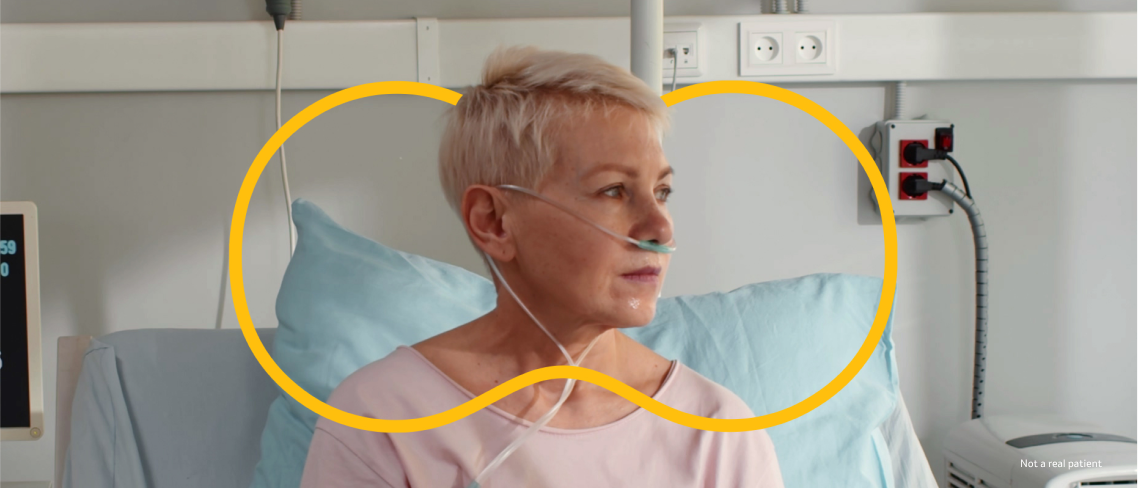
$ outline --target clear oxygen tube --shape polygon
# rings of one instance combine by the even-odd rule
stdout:
[[[557,403],[508,446],[477,475],[467,488],[480,488],[490,474],[498,467],[529,438],[549,423],[569,396],[577,380],[569,378]],[[500,185],[499,188],[513,189],[531,195],[549,203],[568,213],[621,240],[629,242],[643,249],[664,253],[673,253],[676,248],[662,245],[655,241],[639,241],[616,233],[582,216],[570,209],[529,189],[512,185]],[[519,305],[541,330],[555,343],[571,366],[579,366],[601,336],[595,337],[575,361],[563,346],[540,322],[524,304],[508,284],[498,269],[493,258],[484,252],[493,271],[506,289]]]
[[[582,216],[576,212],[555,201],[526,188],[513,185],[499,185],[498,188],[511,189],[525,193],[547,202],[618,239],[626,241],[643,249],[663,253],[672,253],[676,248],[663,245],[654,240],[644,240],[638,241],[628,236],[621,235],[606,228]]]

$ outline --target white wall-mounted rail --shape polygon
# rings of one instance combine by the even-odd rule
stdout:
[[[768,20],[772,15],[667,17],[664,22],[700,22],[706,30],[708,47],[702,78],[679,78],[679,84],[732,79],[772,82],[866,82],[906,80],[1127,79],[1138,77],[1135,12],[1050,13],[944,13],[848,15],[800,15],[803,20],[831,19],[837,22],[837,69],[834,75],[781,77],[739,77],[738,23]],[[257,22],[0,24],[0,90],[4,93],[59,92],[249,90],[272,90],[275,82],[275,34],[271,20]],[[477,83],[485,57],[499,44],[532,44],[543,48],[592,53],[620,66],[630,66],[630,21],[628,17],[594,18],[437,20],[437,52],[422,52],[416,20],[372,21],[298,21],[287,23],[283,85],[286,89],[341,89],[369,82],[392,80],[420,81],[419,59],[437,58],[439,73],[433,84],[454,88]]]

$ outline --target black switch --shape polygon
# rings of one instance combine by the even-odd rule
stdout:
[[[939,151],[951,152],[953,149],[953,127],[947,128],[939,128],[935,129],[935,148]]]

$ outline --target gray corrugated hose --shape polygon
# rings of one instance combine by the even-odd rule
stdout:
[[[963,190],[946,181],[940,191],[949,197],[965,210],[970,222],[974,239],[976,271],[976,314],[972,414],[971,419],[981,418],[983,412],[983,401],[986,361],[988,257],[985,227],[979,210],[972,199],[967,196]]]

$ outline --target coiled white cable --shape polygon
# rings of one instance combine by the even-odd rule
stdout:
[[[489,475],[497,468],[515,451],[527,440],[549,422],[568,398],[576,382],[576,379],[568,379],[561,396],[555,405],[532,425],[518,438],[509,445],[476,476],[470,487],[479,488]],[[499,271],[493,259],[487,254],[487,259],[493,271],[514,299],[538,326],[557,346],[572,366],[579,366],[583,360],[599,339],[599,335],[592,340],[575,362],[568,352],[540,322],[529,310],[511,288]]]

